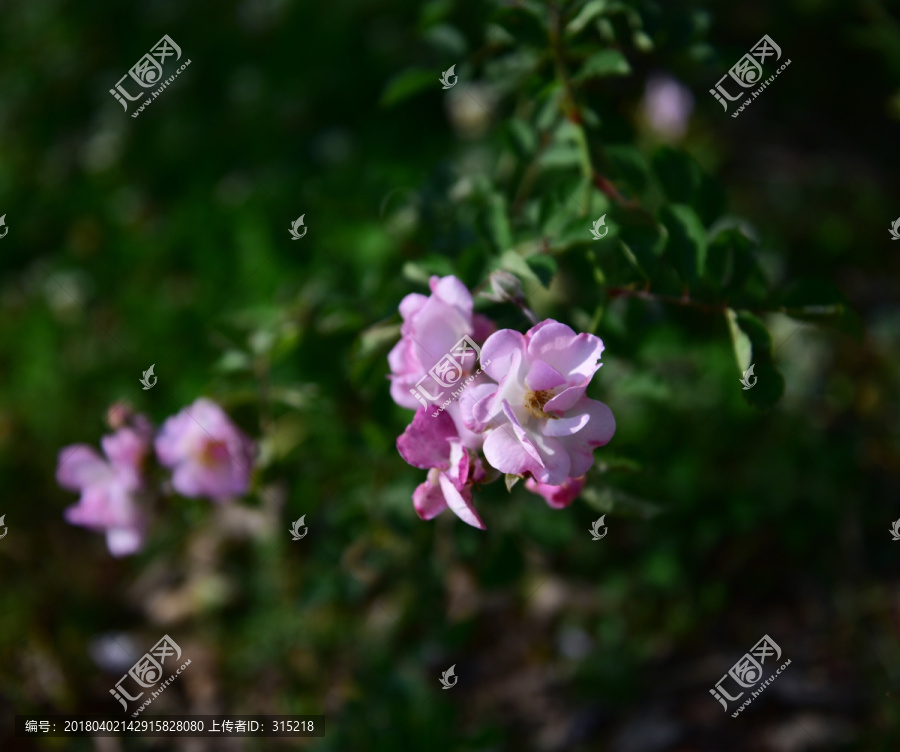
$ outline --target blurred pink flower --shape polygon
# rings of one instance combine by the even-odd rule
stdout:
[[[453,275],[440,278],[432,276],[429,283],[432,294],[428,296],[416,293],[407,295],[401,302],[399,308],[403,321],[401,338],[388,355],[391,372],[391,396],[398,405],[418,411],[421,404],[415,395],[417,383],[440,361],[445,357],[464,336],[470,336],[477,345],[481,343],[497,328],[487,317],[473,313],[472,296],[463,283]],[[481,437],[468,431],[460,418],[458,402],[454,400],[445,409],[456,427],[459,438],[466,447],[476,450],[481,444]],[[430,405],[431,410],[437,410],[449,395],[446,391]],[[474,370],[471,363],[465,362],[466,369],[459,380],[460,385]],[[434,389],[433,384],[425,383],[426,389]]]
[[[567,478],[584,475],[593,464],[593,449],[609,442],[615,431],[615,419],[606,404],[585,397],[586,388],[600,365],[598,361],[604,348],[601,339],[588,333],[575,334],[572,328],[548,318],[524,334],[507,329],[492,334],[482,347],[482,362],[488,375],[499,383],[475,386],[465,391],[460,399],[462,416],[469,431],[486,432],[484,455],[489,464],[502,472],[522,475],[529,474],[540,483],[553,486],[563,485]]]
[[[549,506],[556,509],[561,509],[570,505],[583,489],[586,481],[585,476],[575,478],[568,478],[560,485],[550,485],[538,482],[531,478],[527,479],[525,485],[526,489],[543,497]]]
[[[150,450],[153,429],[145,416],[137,415],[126,425],[101,439],[105,460],[94,448],[84,444],[69,445],[60,451],[56,473],[57,482],[61,487],[81,493],[79,502],[65,510],[64,515],[68,523],[106,532],[107,547],[114,556],[123,556],[137,552],[143,545],[146,527],[145,516],[137,501],[137,496],[143,487],[143,462]]]
[[[235,426],[219,405],[207,398],[199,398],[191,405],[165,421],[155,441],[156,453],[161,463],[173,470],[172,484],[177,492],[188,497],[208,497],[216,501],[243,494],[248,490],[254,462],[255,445]]]
[[[430,412],[423,408],[417,412],[412,422],[397,440],[397,448],[403,458],[411,465],[429,471],[425,482],[419,485],[413,493],[413,501],[417,514],[424,520],[430,520],[449,507],[458,517],[471,526],[481,529],[486,528],[472,503],[472,484],[481,482],[486,476],[480,459],[463,446],[451,418],[445,411],[432,419]]]
[[[689,89],[670,76],[664,75],[655,75],[648,80],[643,101],[644,113],[652,129],[662,136],[678,140],[686,131],[689,119],[694,107],[694,99]]]

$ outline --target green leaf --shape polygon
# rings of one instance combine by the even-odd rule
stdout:
[[[558,269],[558,265],[556,261],[552,256],[545,254],[537,254],[525,258],[526,263],[540,281],[544,288],[549,288],[550,284]]]
[[[649,184],[650,176],[650,168],[642,153],[636,147],[629,145],[614,145],[606,147],[605,154],[611,168],[609,177],[613,179],[622,178],[628,186],[636,193],[643,193]]]
[[[751,363],[752,351],[752,344],[750,338],[743,331],[738,324],[736,312],[729,307],[725,313],[732,341],[733,350],[736,358],[738,368],[742,373],[749,368]]]
[[[665,226],[641,219],[637,222],[627,215],[622,217],[623,223],[619,230],[619,240],[623,247],[623,252],[628,260],[645,280],[654,280],[658,276],[660,261],[668,236]]]
[[[691,204],[701,184],[702,176],[700,168],[689,155],[682,151],[668,146],[663,146],[656,151],[652,158],[653,168],[666,195],[672,203]]]
[[[631,495],[619,489],[607,486],[600,488],[589,484],[582,492],[579,497],[591,507],[604,514],[615,511],[617,516],[637,518],[648,520],[662,513],[663,509],[660,505]]]
[[[668,232],[667,254],[683,281],[687,283],[694,284],[704,275],[707,249],[706,231],[700,219],[689,205],[671,204],[663,207],[660,217]]]
[[[626,58],[620,51],[612,49],[606,49],[591,55],[585,62],[573,78],[574,83],[580,83],[588,79],[619,75],[627,75],[631,73],[631,68]]]
[[[785,314],[799,320],[829,326],[858,338],[862,336],[863,329],[860,317],[850,306],[840,289],[829,281],[824,280],[806,279],[794,283],[778,296],[778,300]]]
[[[509,223],[506,200],[503,195],[494,193],[488,200],[488,229],[498,251],[502,252],[513,245],[512,235]]]
[[[411,97],[432,86],[437,89],[439,82],[440,75],[432,70],[427,70],[419,68],[411,68],[399,74],[389,81],[381,97],[380,103],[381,107],[389,107]]]
[[[523,44],[544,49],[548,44],[548,28],[546,8],[539,3],[524,0],[515,7],[506,7],[499,10],[492,16],[492,21],[500,26]]]
[[[763,322],[757,316],[745,311],[740,311],[735,313],[735,321],[740,330],[749,340],[751,348],[750,359],[756,381],[750,389],[743,389],[740,385],[740,378],[736,382],[736,388],[741,388],[746,401],[753,406],[762,409],[770,408],[780,400],[784,390],[784,379],[774,364],[771,337]]]
[[[505,484],[508,492],[511,492],[512,488],[525,476],[508,473],[505,476]]]
[[[531,125],[520,118],[512,117],[508,123],[509,131],[513,142],[521,156],[528,157],[534,154],[537,149],[538,143],[538,139],[537,134]]]
[[[608,4],[608,0],[589,0],[579,12],[567,25],[566,30],[567,34],[574,36],[580,33],[591,21],[604,12]]]

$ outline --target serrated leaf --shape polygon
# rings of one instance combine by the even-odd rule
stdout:
[[[706,230],[696,213],[690,206],[679,204],[671,204],[663,207],[660,217],[669,234],[666,251],[673,265],[684,282],[694,284],[705,274],[707,247]]]
[[[389,81],[380,99],[380,106],[385,107],[390,107],[431,87],[440,90],[440,71],[427,70],[420,68],[411,68],[399,74]]]
[[[580,83],[588,79],[631,74],[631,68],[626,58],[620,51],[612,49],[606,49],[592,55],[587,59],[573,78],[574,83]]]
[[[566,31],[569,35],[576,35],[582,31],[590,22],[603,13],[608,4],[608,0],[589,0],[574,18],[567,24]]]

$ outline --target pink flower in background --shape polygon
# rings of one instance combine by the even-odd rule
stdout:
[[[71,445],[62,449],[58,458],[56,478],[61,487],[81,493],[79,502],[65,510],[64,516],[68,523],[106,532],[107,545],[111,553],[117,557],[135,553],[142,547],[146,528],[145,517],[137,502],[137,496],[144,486],[142,473],[144,460],[149,452],[152,438],[152,427],[144,416],[138,415],[133,418],[130,425],[124,425],[110,435],[103,437],[101,441],[105,459],[94,448],[84,444]]]
[[[486,528],[472,503],[472,485],[485,479],[485,474],[480,459],[463,446],[450,415],[442,413],[432,419],[430,412],[423,408],[417,412],[412,422],[397,440],[397,448],[403,458],[412,466],[429,470],[426,481],[419,485],[413,495],[414,506],[421,519],[430,520],[449,507],[458,517],[471,526],[481,529]]]
[[[672,139],[678,139],[686,132],[689,119],[694,107],[694,99],[689,89],[672,77],[665,75],[661,76],[657,75],[648,80],[643,102],[644,113],[652,129],[660,135]]]
[[[568,478],[560,485],[551,485],[540,483],[531,478],[527,479],[525,485],[526,489],[543,497],[549,506],[556,509],[562,509],[571,504],[584,488],[586,480],[585,475],[577,478]]]
[[[161,463],[173,470],[172,484],[177,492],[188,497],[207,497],[219,501],[245,493],[249,488],[255,449],[253,442],[236,427],[218,404],[206,398],[201,398],[165,421],[155,441],[156,453]]]
[[[401,302],[399,308],[403,321],[401,339],[390,352],[388,358],[391,371],[391,396],[398,405],[415,410],[420,409],[421,404],[412,392],[416,392],[416,385],[467,334],[479,345],[497,328],[488,318],[474,313],[471,293],[458,278],[451,276],[440,278],[433,276],[430,280],[431,295],[409,294]],[[460,417],[458,403],[454,400],[445,409],[454,422],[460,439],[469,449],[478,449],[482,438],[467,430]],[[443,395],[431,404],[435,411],[450,395],[450,389],[445,389]],[[426,379],[425,389],[435,389],[430,379]],[[467,371],[460,382],[470,375]],[[434,396],[438,393],[428,392]]]
[[[472,432],[486,432],[484,455],[489,464],[502,472],[522,475],[529,474],[541,484],[561,486],[568,478],[583,476],[593,464],[593,449],[609,442],[615,431],[615,419],[606,404],[585,397],[586,388],[600,365],[598,361],[604,348],[601,339],[586,333],[576,334],[570,327],[548,318],[524,334],[506,329],[491,335],[482,347],[482,358],[487,374],[499,383],[476,386],[465,391],[460,400],[463,420]]]

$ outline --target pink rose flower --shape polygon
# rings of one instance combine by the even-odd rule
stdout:
[[[55,478],[61,487],[82,493],[78,503],[66,509],[64,515],[68,523],[99,531],[105,531],[107,545],[112,555],[118,557],[135,553],[142,548],[146,530],[146,518],[137,501],[137,497],[143,487],[143,463],[150,449],[152,428],[144,416],[138,415],[130,423],[101,439],[105,460],[94,448],[84,444],[69,445],[60,451]]]
[[[549,319],[533,327],[525,334],[506,329],[492,334],[481,349],[487,375],[499,383],[474,386],[463,393],[460,401],[463,420],[470,431],[486,433],[484,455],[489,464],[502,472],[523,475],[529,474],[541,484],[560,486],[569,478],[585,475],[593,463],[593,449],[609,442],[615,431],[615,419],[606,404],[585,397],[586,388],[600,365],[598,361],[604,348],[601,339],[587,333],[577,334],[568,326]]]
[[[430,520],[449,507],[458,517],[471,526],[481,529],[486,528],[472,503],[472,485],[481,481],[486,477],[481,461],[462,444],[451,417],[445,412],[432,419],[430,412],[421,408],[416,414],[412,422],[397,440],[397,448],[403,458],[411,465],[429,471],[426,481],[418,486],[413,495],[413,501],[417,514],[424,520]]]
[[[255,448],[253,442],[236,427],[218,404],[206,398],[199,398],[191,405],[165,421],[155,441],[156,454],[163,465],[174,470],[172,484],[176,491],[186,497],[208,497],[218,502],[248,491],[254,460]]]
[[[463,283],[453,275],[440,278],[433,276],[430,280],[431,295],[409,294],[401,302],[399,308],[403,321],[401,338],[388,355],[391,372],[391,396],[398,405],[415,410],[420,409],[422,396],[415,397],[417,383],[467,335],[479,345],[497,328],[489,319],[479,314],[474,314],[472,296]],[[435,401],[429,403],[429,413],[438,409],[476,368],[470,355],[463,364],[467,368],[458,381],[450,388],[436,387],[432,378],[426,378],[421,385]],[[454,399],[445,409],[452,419],[460,439],[467,448],[476,449],[481,446],[481,438],[467,430],[460,416],[458,401]]]
[[[586,480],[585,475],[577,478],[568,478],[560,485],[550,485],[538,482],[531,478],[527,479],[525,485],[526,489],[543,497],[549,506],[556,509],[562,509],[571,504],[584,488]]]

